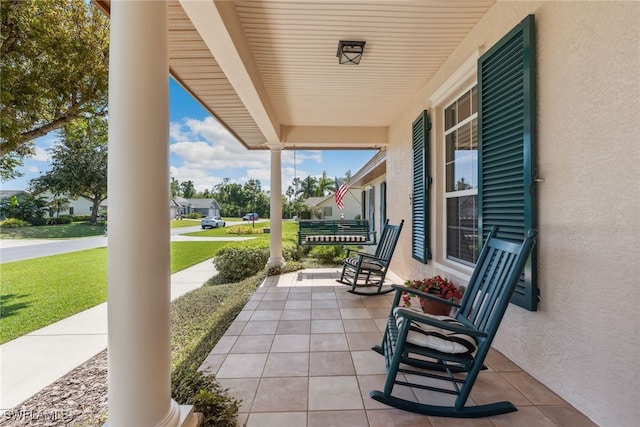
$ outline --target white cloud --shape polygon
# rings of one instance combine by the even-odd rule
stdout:
[[[39,173],[40,171],[40,169],[38,167],[34,166],[30,166],[26,168],[29,173]]]

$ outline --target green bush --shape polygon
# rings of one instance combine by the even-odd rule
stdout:
[[[239,225],[235,226],[229,227],[226,229],[227,234],[244,235],[259,234],[264,234],[263,228],[255,228],[250,225]]]
[[[16,218],[8,218],[0,222],[0,227],[3,228],[15,228],[28,227],[31,225],[27,222]]]
[[[192,219],[198,219],[203,218],[203,215],[201,213],[197,212],[193,212],[182,216],[183,218]]]
[[[61,216],[61,217],[33,218],[29,222],[34,226],[53,225],[64,224],[72,224],[72,219],[68,216]]]
[[[331,264],[329,265],[341,264],[344,260],[346,256],[346,248],[343,246],[313,246],[308,255],[322,264]]]
[[[68,215],[62,216],[59,218],[68,217],[71,221],[72,222],[87,222],[90,220],[91,216],[87,214],[82,214],[84,215]]]
[[[204,286],[186,294],[175,300],[171,306],[172,335],[171,340],[172,368],[172,396],[178,403],[194,405],[196,411],[204,414],[204,426],[221,427],[235,426],[240,402],[228,394],[228,390],[222,389],[213,376],[198,371],[199,367],[267,275],[263,272],[237,283],[228,283],[218,286],[210,286],[211,280]]]

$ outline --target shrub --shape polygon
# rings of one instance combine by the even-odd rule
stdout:
[[[198,219],[203,218],[203,215],[201,213],[197,212],[193,212],[182,216],[183,218],[192,219]]]
[[[332,265],[337,264],[341,264],[346,257],[346,248],[343,246],[315,246],[310,250],[309,255],[312,258],[323,264],[328,264]]]
[[[255,291],[256,287],[265,279],[265,273],[261,273],[239,282],[216,286],[204,286],[186,294],[174,301],[171,306],[172,332],[171,342],[172,364],[172,396],[179,404],[193,404],[196,410],[204,415],[204,426],[223,427],[235,425],[240,402],[228,394],[228,390],[221,387],[213,376],[197,371],[199,367]]]
[[[0,227],[5,228],[14,228],[27,227],[31,225],[26,221],[15,218],[9,218],[2,221],[0,221]]]
[[[228,282],[241,280],[257,273],[264,268],[269,258],[270,252],[268,242],[261,240],[232,243],[227,245],[220,249],[216,257],[213,262],[218,272],[219,279]]]
[[[73,222],[86,222],[90,221],[91,216],[87,214],[85,215],[70,215],[60,216],[60,218],[67,217]]]
[[[226,229],[227,234],[244,235],[259,234],[264,234],[263,228],[255,228],[250,225],[239,225],[235,226],[229,227]]]
[[[42,217],[40,218],[33,218],[28,222],[33,226],[41,226],[48,225],[48,221],[53,218],[46,218]]]

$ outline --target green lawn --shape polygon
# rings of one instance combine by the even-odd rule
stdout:
[[[170,226],[173,230],[173,228],[177,228],[195,226],[199,226],[201,223],[201,219],[187,219],[185,218],[181,220],[170,220]]]
[[[235,236],[254,237],[261,237],[268,238],[269,234],[233,234],[228,231],[236,227],[247,227],[254,228],[259,230],[270,227],[269,221],[261,221],[255,223],[255,228],[251,222],[233,226],[216,228],[199,231],[198,232],[186,233],[183,235],[197,237],[231,237]],[[298,233],[298,224],[293,221],[287,220],[283,222],[283,234],[290,233]]]
[[[74,222],[76,223],[44,226],[34,226],[15,228],[4,228],[0,229],[0,238],[7,239],[57,239],[96,236],[104,235],[105,229],[105,225],[90,225],[84,222]]]
[[[4,343],[106,301],[107,297],[107,248],[99,248],[88,250],[2,264],[0,280],[0,344]],[[214,256],[226,242],[171,242],[171,273],[176,272]]]

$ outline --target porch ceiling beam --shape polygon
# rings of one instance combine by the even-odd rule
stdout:
[[[249,46],[242,30],[242,25],[236,13],[234,3],[230,1],[214,1],[180,0],[180,4],[206,44],[213,56],[242,101],[266,139],[268,143],[275,143],[280,142],[280,126],[269,100],[266,89],[257,68]]]
[[[313,147],[343,149],[352,148],[379,149],[388,146],[388,127],[336,127],[326,126],[322,127],[314,126],[283,126],[283,141],[288,147],[292,146],[309,148]]]

